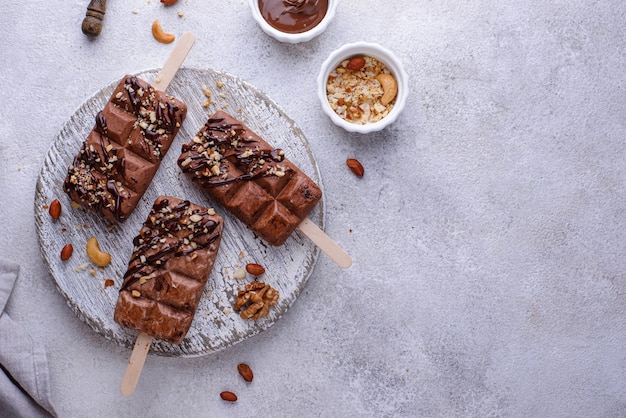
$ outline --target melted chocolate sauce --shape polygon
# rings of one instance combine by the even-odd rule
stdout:
[[[106,119],[102,111],[99,111],[96,116],[96,125],[95,130],[99,133],[103,135],[106,135],[108,130],[107,126]]]
[[[138,93],[138,91],[141,87],[136,77],[128,77],[125,81],[125,86],[129,84],[130,88],[126,88],[127,93],[129,97],[134,113],[138,116],[141,106],[141,98]]]
[[[124,218],[121,213],[121,196],[114,180],[107,180],[106,187],[107,191],[109,192],[114,199],[114,204],[113,213],[116,218],[121,222]]]
[[[177,110],[178,112],[178,107],[169,103],[167,103],[164,110],[161,106],[157,106],[156,112],[158,120],[162,121],[162,122],[166,129],[170,130],[174,130],[176,122],[175,117]]]
[[[324,18],[328,9],[328,0],[258,0],[259,8],[262,16],[271,26],[285,33],[300,33],[305,32],[318,25]]]

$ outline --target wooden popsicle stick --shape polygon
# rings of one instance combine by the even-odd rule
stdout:
[[[125,373],[120,386],[120,392],[125,396],[130,396],[134,393],[153,339],[154,338],[142,332],[138,336],[136,341]],[[164,91],[167,87],[182,64],[195,41],[195,35],[190,32],[185,32],[180,39],[161,70],[152,86],[159,90]]]
[[[195,35],[190,32],[184,32],[181,36],[172,52],[153,83],[152,84],[155,89],[163,91],[167,88],[171,81],[182,64],[191,48],[195,42]]]
[[[298,229],[303,233],[338,265],[343,269],[350,267],[352,263],[351,257],[320,228],[307,217],[299,224]]]
[[[151,345],[152,337],[144,333],[140,333],[137,338],[125,373],[120,386],[120,392],[125,396],[131,396],[135,390]]]

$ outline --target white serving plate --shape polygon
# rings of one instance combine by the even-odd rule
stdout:
[[[168,356],[193,357],[213,353],[242,341],[272,326],[292,305],[306,284],[320,253],[319,249],[298,230],[280,247],[270,246],[195,186],[176,165],[182,143],[189,141],[215,110],[222,109],[241,120],[275,147],[284,149],[288,158],[296,164],[323,189],[318,167],[302,131],[271,99],[246,82],[230,74],[209,70],[181,68],[167,89],[168,93],[184,101],[188,107],[187,117],[147,191],[134,211],[125,222],[110,230],[110,223],[91,211],[73,209],[69,198],[63,191],[63,182],[69,165],[93,126],[96,113],[104,107],[115,87],[124,75],[89,98],[68,120],[55,138],[45,158],[35,192],[35,217],[41,252],[56,286],[73,312],[99,334],[131,349],[138,333],[123,328],[113,321],[114,308],[132,250],[132,239],[138,232],[157,196],[166,195],[183,198],[207,207],[214,207],[217,213],[224,217],[225,224],[222,241],[216,261],[190,330],[180,346],[156,340],[152,343],[151,353]],[[233,308],[238,290],[255,278],[249,276],[241,281],[234,278],[234,270],[250,262],[262,264],[267,271],[260,279],[280,291],[280,298],[267,317],[256,321],[243,320]],[[92,236],[97,236],[102,248],[112,254],[112,264],[100,270],[90,263],[85,251],[86,241]],[[60,199],[63,209],[60,219],[54,222],[45,208],[53,199]],[[324,229],[323,199],[308,217]],[[68,261],[60,261],[61,247],[71,242],[75,252]],[[149,82],[154,81],[158,70],[150,70],[135,74]],[[202,106],[205,100],[203,84],[212,92],[213,103],[208,109]],[[104,288],[106,278],[114,279],[115,285]]]

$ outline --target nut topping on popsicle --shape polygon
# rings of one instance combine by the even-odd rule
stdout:
[[[154,88],[148,83],[135,76],[127,75],[118,85],[103,110],[96,115],[94,128],[85,140],[80,150],[69,167],[64,183],[64,189],[73,201],[100,213],[108,220],[122,222],[129,216],[148,187],[162,160],[168,150],[186,115],[187,107],[183,102]]]
[[[287,159],[283,150],[274,148],[245,125],[225,112],[220,111],[212,115],[192,140],[182,146],[182,152],[178,160],[178,165],[192,180],[262,238],[274,246],[283,244],[300,223],[310,212],[322,196],[321,189],[303,172],[294,164]]]
[[[152,209],[139,233],[133,241],[134,247],[115,310],[114,320],[121,325],[174,344],[179,344],[185,336],[192,322],[198,303],[211,271],[220,245],[223,222],[222,218],[206,208],[172,197],[160,196],[155,202]]]

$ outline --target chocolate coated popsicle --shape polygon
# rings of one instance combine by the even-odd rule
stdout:
[[[182,341],[190,327],[200,299],[216,258],[222,235],[223,219],[212,211],[192,203],[172,197],[160,196],[155,202],[143,226],[133,241],[134,248],[115,309],[114,320],[122,326],[145,333],[155,338],[177,345]]]
[[[178,164],[188,176],[218,202],[270,244],[277,246],[283,244],[300,223],[310,212],[322,196],[321,188],[294,164],[285,158],[284,152],[271,146],[245,125],[225,112],[219,111],[210,117],[191,142],[183,144]]]
[[[127,219],[148,187],[180,127],[186,115],[187,107],[183,102],[161,91],[155,89],[148,83],[138,77],[127,75],[120,82],[102,111],[96,115],[94,128],[87,137],[70,167],[64,182],[64,189],[73,201],[102,214],[106,219],[117,222],[122,222]]]

